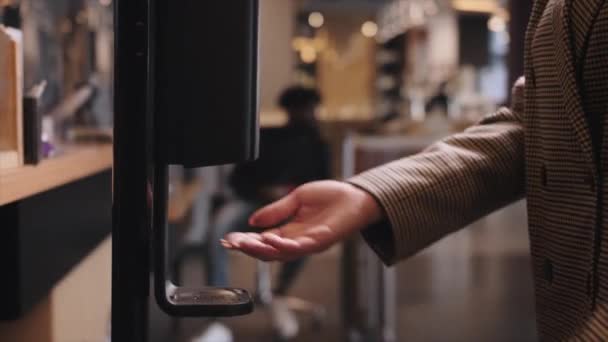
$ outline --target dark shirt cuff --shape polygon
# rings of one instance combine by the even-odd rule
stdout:
[[[390,266],[394,265],[396,263],[395,240],[392,228],[388,220],[384,220],[367,228],[361,232],[363,238],[370,247],[379,257],[385,265]]]

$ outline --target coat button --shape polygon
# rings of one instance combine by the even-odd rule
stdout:
[[[541,183],[543,187],[547,187],[548,183],[547,170],[546,166],[543,164],[540,169],[540,173]]]
[[[545,279],[549,284],[552,284],[553,283],[554,275],[554,267],[552,262],[548,259],[546,259],[543,267],[543,271]]]

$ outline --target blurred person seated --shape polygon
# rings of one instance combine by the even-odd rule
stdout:
[[[322,138],[316,113],[321,100],[319,93],[315,90],[298,86],[294,86],[285,90],[280,97],[279,105],[288,114],[288,122],[284,127],[268,128],[261,130],[260,149],[260,157],[257,161],[236,166],[230,177],[230,183],[237,197],[226,204],[219,210],[210,233],[208,257],[206,263],[209,286],[224,287],[228,285],[228,264],[229,260],[226,249],[213,241],[219,241],[229,232],[246,230],[249,226],[248,219],[251,214],[260,208],[286,195],[299,186],[311,181],[326,179],[330,177],[329,145]],[[298,333],[299,325],[294,313],[289,308],[286,301],[286,296],[292,284],[305,262],[305,258],[282,264],[270,305],[273,327],[280,338],[287,339],[295,337]],[[219,342],[232,340],[230,330],[219,322],[214,322],[197,341],[208,341]]]

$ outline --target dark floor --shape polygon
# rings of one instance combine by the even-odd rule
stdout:
[[[530,271],[524,204],[519,203],[476,223],[467,229],[451,236],[416,257],[402,263],[398,267],[398,341],[536,341],[532,286]],[[328,313],[323,329],[316,331],[304,325],[302,335],[294,341],[339,341],[343,335],[339,299],[339,249],[312,258],[292,291],[293,295],[325,305]],[[268,312],[262,308],[249,316],[224,321],[234,329],[237,342],[271,341],[272,335]],[[188,341],[191,336],[201,331],[209,321],[203,320],[181,320],[176,333],[170,333],[171,321],[154,309],[151,315],[151,341]],[[253,289],[254,261],[235,254],[232,258],[233,285]],[[186,285],[199,285],[203,281],[200,263],[193,259],[184,266]]]

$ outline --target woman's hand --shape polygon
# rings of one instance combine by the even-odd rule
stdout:
[[[260,234],[254,233],[231,233],[221,243],[228,249],[239,250],[253,257],[267,261],[287,261],[323,251],[356,232],[382,219],[383,211],[373,197],[366,192],[350,184],[334,181],[322,181],[307,184],[298,188],[282,199],[258,211],[251,217],[249,222],[251,226],[263,228],[276,227]]]

